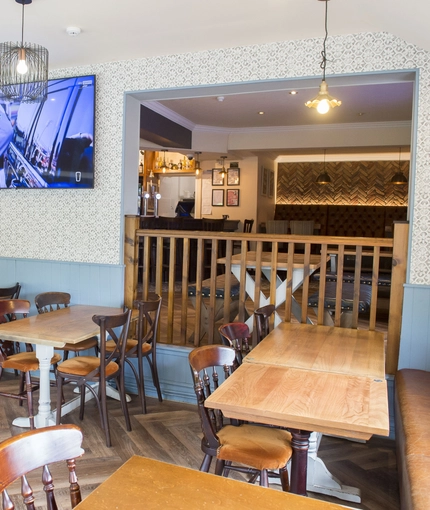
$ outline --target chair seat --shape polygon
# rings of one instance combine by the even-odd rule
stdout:
[[[222,428],[217,434],[221,445],[218,449],[217,454],[218,459],[237,462],[248,465],[259,470],[274,470],[283,468],[292,456],[291,435],[288,431],[278,429],[244,424],[246,425],[236,426],[228,425]]]
[[[126,348],[126,353],[133,349],[137,346],[138,342],[137,340],[133,339],[127,339]],[[114,340],[110,340],[106,342],[106,352],[112,352],[115,348],[115,344]],[[142,344],[142,351],[143,355],[151,351],[152,347],[150,344],[146,342]]]
[[[34,371],[39,369],[39,361],[36,356],[35,352],[24,352],[9,356],[6,360],[2,362],[3,368],[7,368],[17,370],[23,372]],[[51,364],[55,364],[61,361],[61,356],[55,353],[51,360]]]
[[[67,343],[62,347],[58,349],[65,350],[66,350],[74,352],[79,352],[93,348],[97,346],[98,346],[98,338],[95,336],[88,339],[82,341],[76,344],[71,344]]]
[[[100,358],[93,356],[80,356],[65,361],[58,365],[57,371],[63,374],[73,375],[80,376],[84,376],[90,373],[99,367],[100,367]],[[110,376],[118,371],[119,367],[117,363],[112,361],[106,367],[106,375]]]

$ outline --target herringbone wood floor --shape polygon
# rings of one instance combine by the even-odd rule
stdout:
[[[104,434],[100,428],[97,408],[93,402],[87,403],[85,419],[80,423],[77,409],[63,419],[63,423],[75,423],[83,428],[85,454],[77,463],[77,471],[83,495],[87,495],[133,454],[137,454],[188,467],[197,470],[203,457],[200,448],[201,430],[196,408],[192,405],[166,401],[161,403],[153,399],[148,399],[148,415],[142,415],[136,396],[132,396],[132,401],[129,406],[132,417],[132,431],[127,433],[119,402],[109,399],[110,422],[113,446],[109,449],[105,445]],[[329,470],[345,484],[361,488],[362,504],[347,503],[348,507],[366,510],[399,510],[399,503],[394,441],[382,438],[373,438],[366,444],[323,436],[319,453]],[[17,401],[2,398],[0,412],[0,441],[20,433],[22,429],[11,426],[13,418],[19,415],[26,416],[26,407],[19,408]],[[67,475],[65,467],[61,465],[52,470],[60,509],[69,507],[67,499]],[[9,387],[15,387],[18,381],[13,376],[6,374],[1,383],[4,391]],[[310,493],[310,497],[341,503],[338,499]],[[37,508],[44,508],[42,496],[38,495]],[[39,473],[29,479],[35,486],[40,477]],[[19,491],[19,487],[14,485],[14,492]],[[17,510],[25,507],[17,505]],[[275,490],[280,488],[274,484]]]

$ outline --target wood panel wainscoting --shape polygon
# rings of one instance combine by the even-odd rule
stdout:
[[[324,300],[330,274],[330,258],[337,257],[335,283],[331,282],[336,291],[333,297],[334,307],[331,312],[335,328],[341,325],[343,291],[348,284],[351,303],[349,327],[376,330],[379,311],[378,291],[384,279],[380,262],[391,256],[390,283],[387,287],[388,296],[384,311],[386,315],[386,374],[394,374],[397,369],[403,300],[403,287],[406,278],[408,222],[394,223],[394,238],[340,237],[270,234],[160,230],[140,230],[138,216],[125,216],[125,305],[131,307],[136,298],[146,299],[152,291],[163,296],[160,343],[193,347],[203,343],[218,343],[217,326],[231,321],[231,305],[235,304],[235,320],[247,321],[255,309],[267,303],[280,303],[276,310],[280,320],[292,322],[324,324],[325,317]],[[362,261],[365,256],[373,260],[370,272],[366,269],[366,281],[368,305],[366,313],[359,309],[363,279]],[[293,277],[297,266],[297,245],[303,250],[300,255],[301,279],[299,287]],[[355,259],[353,269],[344,267],[345,255],[353,253]],[[233,254],[233,241],[241,241],[241,254]],[[318,292],[317,306],[308,306],[309,297]],[[247,258],[249,242],[253,258],[251,269]],[[193,290],[192,307],[190,297],[191,286]],[[204,268],[209,268],[209,277],[204,272]],[[280,288],[284,294],[279,301]],[[254,333],[252,343],[257,345]],[[202,341],[202,330],[206,335]],[[251,278],[253,286],[248,285]]]

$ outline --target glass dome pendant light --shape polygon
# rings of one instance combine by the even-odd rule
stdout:
[[[319,174],[316,180],[316,183],[324,185],[327,184],[331,183],[331,179],[326,170],[326,150],[324,150],[324,165],[323,172]]]
[[[201,165],[199,159],[199,155],[202,153],[199,151],[197,151],[193,154],[195,154],[195,172],[196,176],[200,176],[202,172]]]
[[[166,163],[165,156],[166,150],[161,151],[163,152],[163,162],[161,168],[163,173],[166,173],[166,171],[168,167]]]
[[[226,173],[225,170],[224,162],[225,164],[225,159],[227,159],[227,156],[221,156],[222,162],[222,171],[221,175],[224,180],[225,174]]]
[[[323,43],[323,49],[321,53],[322,59],[320,66],[323,71],[322,81],[319,88],[319,92],[317,96],[312,100],[307,101],[304,105],[310,108],[315,108],[321,114],[326,114],[330,109],[340,105],[343,103],[341,101],[334,98],[328,94],[328,88],[327,84],[325,80],[326,70],[326,64],[327,60],[326,55],[326,43],[328,36],[327,20],[328,4],[328,0],[317,0],[320,1],[325,1],[325,37]]]
[[[401,170],[401,148],[399,147],[399,166],[398,170],[393,176],[391,179],[391,183],[397,185],[407,184],[408,180]]]

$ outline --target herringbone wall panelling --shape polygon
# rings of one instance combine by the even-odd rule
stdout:
[[[279,163],[278,168],[277,195],[276,204],[313,204],[344,205],[407,206],[408,200],[408,185],[393,185],[390,181],[392,177],[399,169],[399,163],[394,161],[358,161],[346,162],[326,162],[325,168],[331,179],[331,183],[326,185],[316,184],[317,176],[324,170],[324,164],[320,162]],[[406,177],[409,172],[409,162],[401,162],[401,169]]]

